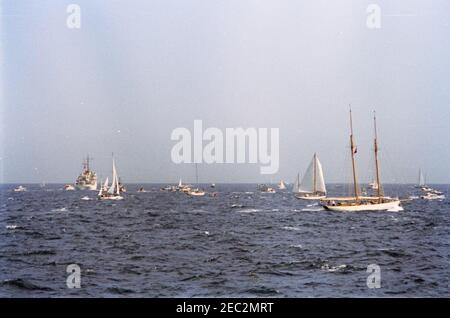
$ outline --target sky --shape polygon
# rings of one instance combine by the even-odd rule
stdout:
[[[260,164],[199,164],[199,182],[278,182],[281,178],[291,183],[298,173],[304,173],[315,151],[322,162],[326,182],[349,182],[350,164],[348,110],[352,104],[357,152],[357,170],[362,183],[371,180],[373,173],[373,143],[372,110],[377,109],[382,180],[389,183],[416,183],[419,167],[425,172],[429,183],[450,183],[450,2],[446,0],[377,1],[351,0],[324,1],[282,0],[165,0],[161,1],[115,0],[2,0],[0,10],[0,183],[73,182],[80,172],[83,158],[89,153],[93,158],[92,167],[102,178],[111,173],[111,153],[114,152],[118,171],[125,183],[177,182],[179,177],[187,181],[196,180],[193,164],[174,164],[171,159],[171,149],[176,143],[169,138],[176,127],[184,127],[193,130],[194,120],[203,120],[203,127],[232,128],[280,128],[279,172],[272,175],[260,174]],[[67,28],[67,5],[77,3],[81,9],[81,29]],[[380,28],[368,28],[366,9],[373,2],[381,9]]]

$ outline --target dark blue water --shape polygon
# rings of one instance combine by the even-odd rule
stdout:
[[[129,185],[125,200],[114,202],[96,201],[94,191],[61,191],[62,185],[50,185],[44,188],[29,185],[27,192],[16,193],[11,191],[13,186],[2,185],[1,190],[0,231],[0,296],[15,297],[97,296],[156,297],[261,297],[358,296],[381,297],[428,296],[449,297],[450,249],[450,186],[434,186],[446,193],[447,199],[443,201],[414,200],[404,204],[404,211],[348,213],[327,212],[309,202],[295,199],[289,191],[272,194],[263,194],[256,191],[256,185],[217,185],[217,197],[189,197],[181,193],[159,192],[159,185],[147,185],[148,193],[136,193],[137,186]],[[70,264],[78,264],[81,269],[81,289],[69,289],[66,285],[66,267]],[[366,284],[368,264],[378,264],[381,269],[381,289],[369,289]],[[415,188],[404,185],[391,189],[404,196],[415,193]],[[343,186],[331,185],[331,193],[343,193]],[[86,195],[94,200],[81,200]]]

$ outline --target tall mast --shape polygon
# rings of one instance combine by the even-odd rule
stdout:
[[[352,159],[352,171],[353,175],[354,193],[356,201],[358,201],[358,189],[356,172],[355,163],[355,159],[356,147],[354,143],[353,134],[352,114],[351,107],[350,110],[350,128],[351,132],[350,137],[351,155]]]
[[[378,152],[377,135],[376,116],[375,110],[374,112],[374,151],[375,159],[376,177],[376,181],[378,186],[377,189],[377,193],[380,200],[383,195],[383,192],[380,179],[380,171],[378,157]]]
[[[313,193],[316,193],[316,153],[314,153],[313,162],[314,160],[313,171]]]
[[[86,162],[86,170],[90,171],[89,170],[89,159],[90,161],[89,155],[87,155]]]
[[[196,183],[198,186],[198,165],[199,164],[195,163],[196,177]]]

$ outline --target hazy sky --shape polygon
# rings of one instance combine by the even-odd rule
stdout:
[[[108,0],[2,0],[1,5],[1,78],[0,182],[73,182],[80,171],[82,158],[88,153],[94,157],[93,167],[102,177],[110,173],[111,152],[115,153],[119,173],[125,182],[176,182],[180,176],[187,181],[194,181],[195,171],[193,165],[172,163],[170,153],[175,142],[170,140],[171,131],[178,126],[193,129],[193,119],[202,119],[205,127],[276,127],[280,129],[280,170],[275,176],[261,175],[258,164],[199,165],[200,182],[269,182],[284,179],[291,183],[298,171],[304,172],[314,152],[318,152],[328,183],[348,180],[350,165],[348,143],[348,103],[352,104],[358,148],[358,171],[363,182],[372,175],[372,108],[377,110],[379,122],[383,179],[387,182],[416,182],[419,167],[426,171],[429,182],[450,183],[450,0],[399,1],[205,0],[152,1]],[[381,8],[381,29],[370,29],[366,26],[367,6],[376,2]],[[81,6],[81,29],[68,29],[66,8],[72,2]]]

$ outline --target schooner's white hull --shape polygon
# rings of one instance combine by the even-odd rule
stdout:
[[[317,196],[312,195],[310,196],[296,195],[294,196],[298,199],[307,200],[318,200],[325,199],[326,197],[325,195]]]
[[[395,210],[400,208],[400,200],[394,200],[388,202],[368,204],[352,205],[323,205],[324,208],[331,211],[344,212],[349,212],[372,211],[380,211]]]

